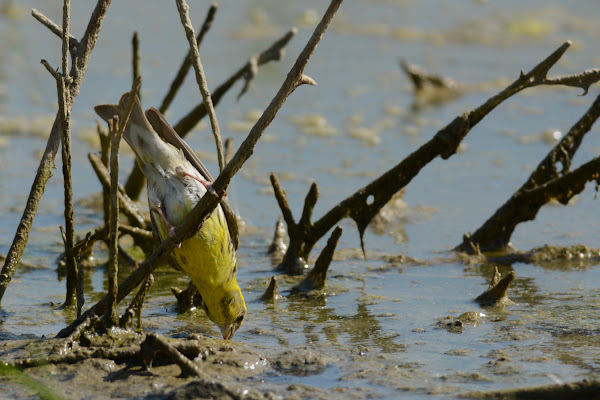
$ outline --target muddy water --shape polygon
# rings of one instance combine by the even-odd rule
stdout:
[[[259,362],[249,375],[225,370],[251,389],[308,396],[396,397],[400,393],[416,398],[437,395],[444,399],[468,391],[564,382],[597,377],[598,270],[596,259],[500,266],[502,274],[514,269],[517,276],[508,295],[516,304],[501,308],[482,309],[471,300],[486,289],[494,266],[471,266],[446,258],[446,252],[461,241],[462,233],[476,229],[527,177],[560,133],[565,133],[594,100],[595,86],[585,98],[575,89],[536,88],[507,101],[468,135],[460,152],[447,161],[436,160],[418,175],[392,210],[390,221],[366,231],[368,265],[357,252],[358,238],[354,224],[345,220],[337,257],[331,266],[326,295],[310,299],[287,296],[295,281],[281,277],[278,285],[285,298],[269,305],[258,301],[273,273],[273,262],[266,252],[279,211],[269,186],[268,173],[277,172],[297,216],[311,181],[318,182],[321,196],[314,213],[317,217],[358,188],[400,161],[462,111],[476,107],[517,76],[521,68],[527,71],[569,38],[574,44],[551,73],[572,74],[598,65],[598,28],[591,16],[598,11],[595,2],[579,2],[568,10],[559,2],[515,2],[458,1],[441,7],[437,2],[362,1],[345,3],[306,71],[319,86],[299,89],[290,98],[227,193],[247,226],[241,238],[239,279],[247,300],[249,317],[235,337]],[[35,7],[58,22],[60,8],[33,1],[26,5],[17,1],[0,19],[0,107],[0,254],[8,252],[55,110],[55,86],[38,60],[44,57],[57,67],[60,43],[28,15],[28,7]],[[100,189],[86,158],[94,148],[94,104],[116,100],[130,85],[130,39],[132,30],[140,32],[144,82],[141,99],[146,107],[158,105],[186,48],[176,10],[157,1],[113,3],[73,113],[76,214],[80,234],[100,224],[101,214],[89,201]],[[300,27],[283,62],[262,68],[251,91],[237,103],[232,92],[217,109],[223,133],[240,143],[259,111],[269,103],[325,6],[318,1],[282,5],[277,2],[248,1],[241,5],[224,1],[201,52],[211,88],[253,54],[265,48],[292,26]],[[48,185],[24,259],[38,267],[18,271],[2,303],[0,332],[3,338],[54,336],[74,315],[57,309],[64,294],[64,280],[55,272],[55,260],[61,250],[62,182],[58,168]],[[545,206],[535,221],[519,226],[512,239],[517,248],[580,243],[597,248],[598,231],[593,186],[589,186],[570,206]],[[160,269],[144,311],[144,329],[179,338],[195,333],[218,337],[218,332],[200,310],[178,315],[170,286],[186,287],[186,278],[166,267]],[[396,65],[399,57],[457,80],[470,87],[464,95],[445,104],[415,107],[409,83]],[[175,122],[200,98],[191,78],[166,116]],[[213,172],[216,166],[210,132],[204,126],[188,138]],[[85,285],[89,304],[105,293],[105,272],[97,267],[89,271]],[[574,160],[575,166],[599,154],[598,127],[594,127]],[[94,2],[73,4],[73,31],[80,36]],[[459,332],[445,329],[443,322],[469,311],[485,314],[476,323],[464,323]],[[427,265],[391,262],[388,256],[402,254],[428,261]],[[190,4],[196,26],[205,15],[204,5]],[[130,170],[131,153],[122,155],[122,172]],[[84,379],[77,379],[83,397],[87,390]],[[165,386],[172,389],[184,384],[176,380]],[[306,361],[294,360],[287,351]]]

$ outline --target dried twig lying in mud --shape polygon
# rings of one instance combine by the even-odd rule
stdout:
[[[167,354],[171,360],[181,368],[182,372],[181,376],[190,376],[203,377],[203,373],[199,370],[193,362],[186,357],[167,341],[155,333],[148,333],[145,340],[140,345],[140,353],[147,367],[151,366],[157,352],[161,351]]]
[[[315,29],[308,42],[292,67],[280,89],[254,126],[231,160],[213,183],[214,191],[208,191],[199,201],[180,226],[176,227],[174,237],[184,240],[196,234],[208,216],[220,202],[231,180],[253,153],[256,144],[289,95],[300,86],[306,84],[315,85],[314,80],[303,73],[306,66],[343,0],[332,0],[322,19]],[[118,301],[120,301],[145,279],[160,263],[164,261],[176,245],[173,239],[169,236],[140,266],[119,285],[118,292]],[[108,305],[108,299],[106,295],[105,297],[88,310],[68,326],[57,334],[58,338],[67,336],[86,318],[103,313]]]
[[[288,228],[290,243],[283,262],[277,269],[289,273],[297,273],[299,264],[305,263],[315,243],[343,218],[350,217],[356,222],[364,251],[363,235],[370,221],[392,197],[396,193],[408,184],[419,173],[421,169],[438,156],[446,160],[455,154],[461,142],[474,126],[506,99],[527,88],[543,85],[562,85],[581,88],[587,93],[589,86],[600,79],[600,69],[589,70],[578,74],[553,78],[547,78],[548,72],[572,44],[568,41],[527,73],[521,72],[520,77],[503,90],[472,111],[467,111],[455,118],[452,122],[442,129],[428,142],[415,151],[394,167],[338,204],[317,221],[313,222],[309,218],[304,218],[307,212],[311,213],[318,193],[316,183],[312,185],[306,200],[303,215],[298,224],[294,223],[290,207],[277,196],[278,201]],[[556,193],[560,188],[560,183],[556,183],[551,189]],[[530,195],[548,196],[547,192],[538,192]],[[586,172],[595,166],[591,165],[586,167]]]

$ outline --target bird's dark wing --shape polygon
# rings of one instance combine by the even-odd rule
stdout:
[[[146,112],[146,117],[156,132],[166,141],[178,149],[182,150],[186,158],[200,173],[208,181],[213,182],[214,180],[206,168],[186,142],[184,141],[170,125],[159,111],[154,108],[149,108]],[[222,198],[221,202],[221,206],[224,212],[231,238],[235,249],[238,249],[239,239],[239,235],[236,215],[231,208],[226,198]]]

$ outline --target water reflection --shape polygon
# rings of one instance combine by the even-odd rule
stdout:
[[[356,313],[348,316],[338,314],[331,308],[326,306],[327,302],[325,297],[314,299],[308,299],[295,296],[290,299],[289,310],[296,317],[305,323],[301,330],[305,337],[306,345],[324,340],[333,345],[345,347],[349,345],[358,352],[366,352],[373,348],[383,353],[392,353],[403,351],[405,346],[394,341],[399,335],[393,332],[384,332],[377,317],[373,315],[367,303],[358,301]]]

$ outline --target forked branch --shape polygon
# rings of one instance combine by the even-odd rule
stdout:
[[[295,242],[292,237],[295,223],[290,224],[291,212],[282,207],[290,236],[290,246],[279,269],[291,273],[297,272],[298,265],[305,262],[316,242],[345,217],[351,217],[357,224],[364,251],[363,235],[368,225],[373,218],[392,197],[396,193],[403,188],[430,162],[438,156],[445,160],[455,154],[461,142],[474,126],[506,99],[527,88],[543,85],[562,85],[581,88],[586,92],[589,86],[600,79],[600,69],[588,70],[576,75],[553,78],[547,78],[548,72],[556,63],[572,43],[567,41],[555,51],[526,74],[521,71],[520,76],[510,85],[472,111],[467,111],[457,117],[430,140],[391,169],[335,206],[317,221],[302,224],[308,227],[302,235],[301,241]]]

